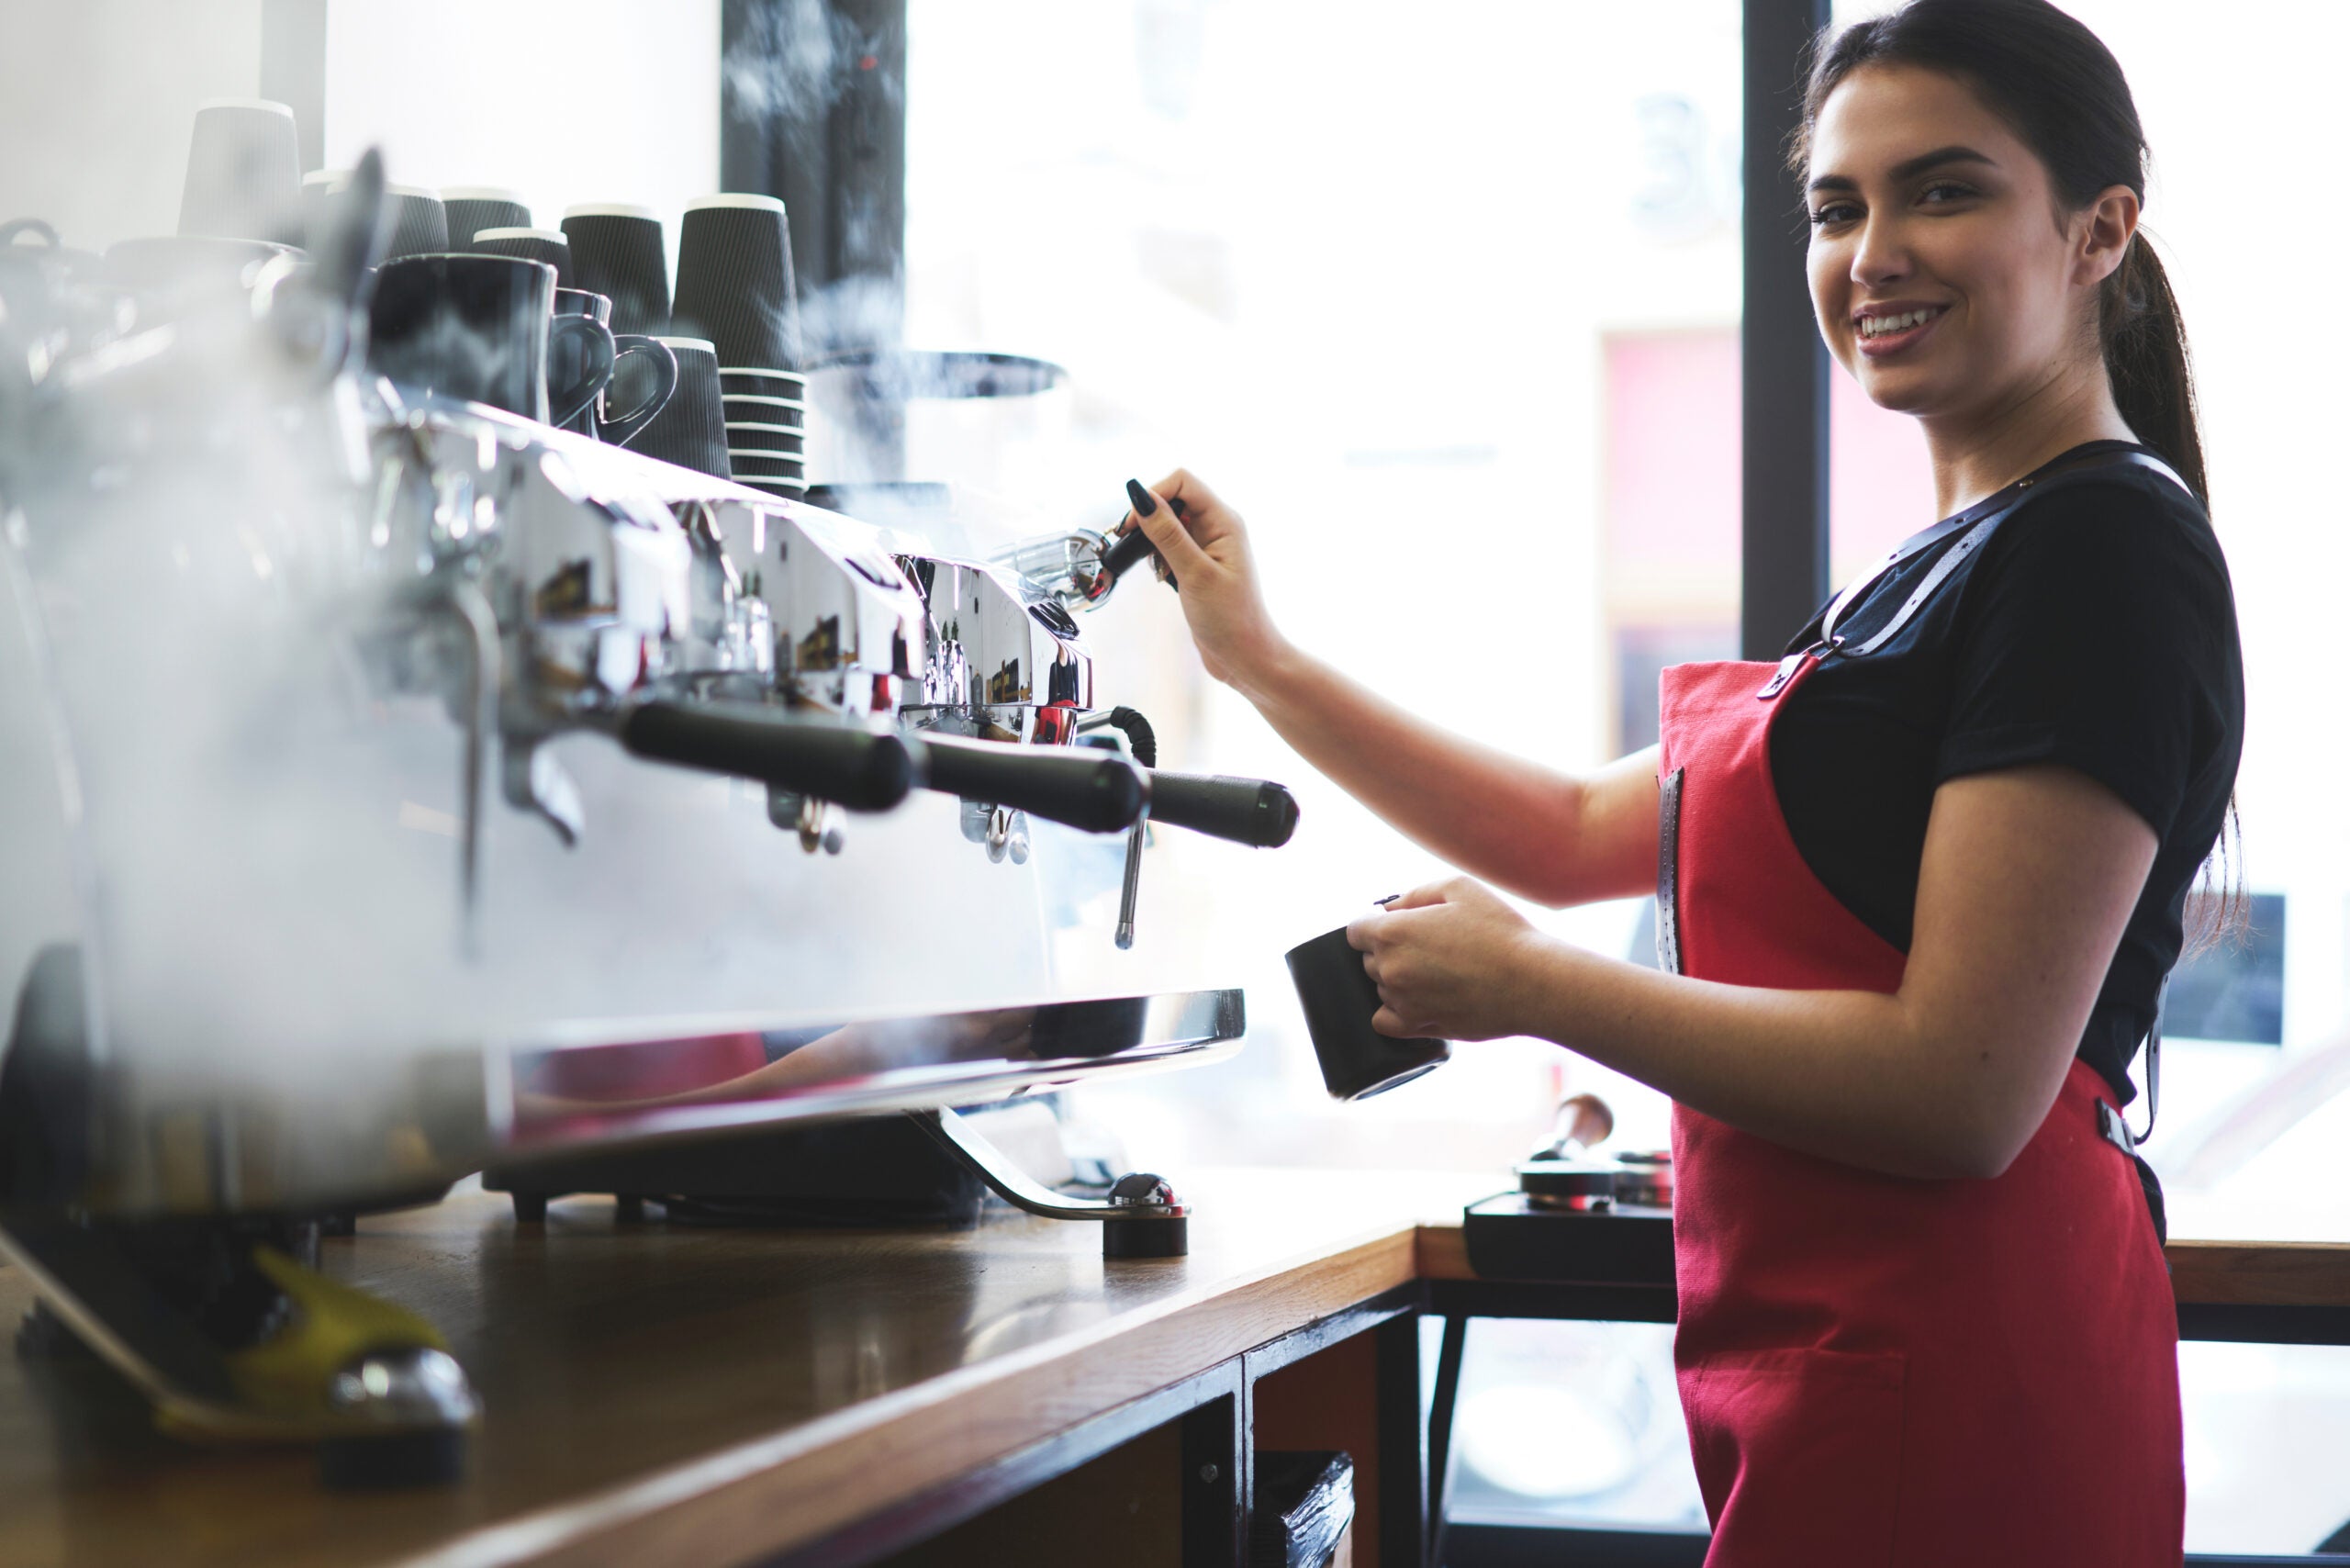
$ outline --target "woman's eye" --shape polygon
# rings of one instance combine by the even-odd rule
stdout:
[[[1927,187],[1921,194],[1921,200],[1930,204],[1943,205],[1970,196],[1975,194],[1970,188],[1954,183],[1939,182]]]
[[[1856,215],[1856,209],[1850,203],[1830,203],[1815,209],[1811,214],[1811,221],[1815,227],[1823,227],[1849,220]]]

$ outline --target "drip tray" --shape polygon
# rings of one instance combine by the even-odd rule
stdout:
[[[981,1180],[902,1114],[887,1115],[811,1126],[763,1128],[654,1146],[591,1153],[483,1173],[485,1188],[510,1193],[520,1219],[542,1218],[549,1199],[577,1193],[609,1193],[620,1198],[624,1214],[639,1214],[647,1199],[658,1203],[670,1221],[688,1224],[800,1227],[939,1226],[964,1230],[976,1226],[987,1193]]]

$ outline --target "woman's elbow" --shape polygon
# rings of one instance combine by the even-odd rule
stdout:
[[[1941,1168],[1937,1173],[1945,1179],[1987,1181],[2005,1176],[2037,1131],[2040,1120],[2005,1110],[1974,1116],[1951,1115],[1942,1119],[1942,1136],[1935,1140],[1935,1163]]]

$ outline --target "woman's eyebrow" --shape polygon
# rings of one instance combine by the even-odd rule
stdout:
[[[1906,181],[1942,165],[1961,162],[1971,162],[1996,167],[1996,162],[1987,155],[1962,145],[1950,145],[1907,160],[1892,168],[1891,176],[1896,182]],[[1807,187],[1812,193],[1826,190],[1853,191],[1858,189],[1857,182],[1846,175],[1824,174],[1814,177]]]

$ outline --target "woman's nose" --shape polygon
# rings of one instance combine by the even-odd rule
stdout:
[[[1898,280],[1910,270],[1911,261],[1901,225],[1895,221],[1874,218],[1866,220],[1852,255],[1851,276],[1855,283],[1874,286]]]

